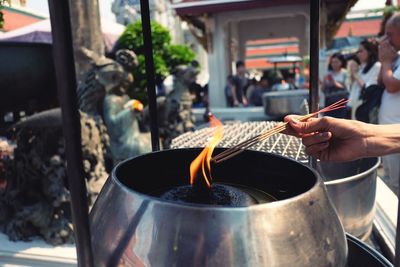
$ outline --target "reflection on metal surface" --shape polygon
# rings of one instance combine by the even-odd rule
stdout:
[[[372,228],[372,223],[375,216],[375,205],[377,168],[380,162],[378,158],[368,158],[349,162],[342,163],[322,162],[317,162],[316,170],[318,171],[325,182],[329,196],[335,207],[343,225],[346,231],[351,234],[361,238],[367,238]]]
[[[271,117],[282,118],[286,115],[291,114],[307,114],[308,105],[304,105],[304,101],[309,97],[309,90],[305,89],[301,89],[299,90],[289,90],[272,92],[268,92],[263,94],[263,100],[265,112],[266,115]]]

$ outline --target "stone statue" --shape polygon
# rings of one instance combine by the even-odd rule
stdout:
[[[126,25],[130,23],[134,23],[136,21],[140,19],[140,12],[136,9],[141,7],[140,6],[139,0],[114,0],[111,7],[111,11],[115,14],[116,18],[116,21],[121,24]]]
[[[42,236],[44,240],[54,245],[73,241],[69,203],[70,199],[67,183],[67,179],[64,141],[62,131],[62,123],[61,110],[58,108],[41,112],[31,116],[15,124],[10,134],[17,143],[11,160],[2,160],[0,172],[1,177],[0,204],[0,230],[8,235],[11,240],[28,240],[37,235]],[[98,56],[88,50],[82,49],[83,53],[94,60],[92,67],[87,73],[84,80],[78,87],[77,91],[80,110],[83,165],[89,200],[89,205],[92,205],[108,175],[105,163],[109,154],[108,148],[112,149],[113,160],[118,161],[150,150],[149,137],[147,133],[144,138],[140,133],[136,116],[143,108],[140,102],[128,98],[124,91],[134,81],[130,71],[137,64],[135,55],[131,52],[126,50],[117,51],[116,61]]]
[[[157,98],[158,114],[158,123],[161,141],[164,148],[169,148],[172,139],[186,132],[194,129],[194,125],[195,119],[192,111],[193,97],[190,93],[188,88],[191,83],[195,81],[199,70],[192,66],[184,66],[182,65],[177,67],[173,75],[173,90],[166,95]],[[149,125],[149,111],[147,106],[144,112],[144,121]]]
[[[98,120],[100,124],[104,123],[110,138],[110,149],[114,164],[129,157],[135,156],[151,151],[150,139],[148,133],[141,133],[139,128],[137,115],[138,117],[143,108],[136,100],[130,100],[126,93],[126,89],[133,83],[133,78],[131,71],[137,64],[137,60],[136,56],[132,51],[126,50],[119,50],[116,54],[116,61],[104,57],[100,57],[89,51],[84,51],[93,62],[93,66],[86,76],[85,81],[78,87],[79,109]]]
[[[28,117],[14,126],[10,133],[17,142],[11,159],[4,162],[5,170],[6,188],[0,195],[0,230],[9,236],[12,241],[29,240],[33,237],[39,235],[49,244],[57,245],[73,241],[69,203],[70,198],[67,181],[65,150],[62,128],[61,109],[52,109]],[[98,128],[98,124],[90,117],[82,112],[81,116],[82,130],[82,141],[83,163],[90,205],[93,203],[108,175],[104,166],[105,143],[107,143],[105,132],[105,128]]]
[[[87,59],[91,61],[92,66],[85,76],[83,82],[79,84],[77,91],[79,109],[91,116],[103,116],[103,101],[107,93],[112,93],[121,95],[125,93],[127,88],[133,83],[133,77],[130,70],[137,65],[136,56],[128,50],[120,50],[116,59],[116,61],[96,54],[91,51],[81,47],[82,54],[86,55]]]

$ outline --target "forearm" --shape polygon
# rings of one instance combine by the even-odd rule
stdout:
[[[391,93],[394,93],[400,91],[400,80],[397,79],[393,77],[393,73],[391,68],[391,64],[387,62],[383,63],[382,64],[382,80],[386,90]]]
[[[357,84],[361,87],[363,87],[365,83],[364,82],[359,75],[355,74],[357,75],[354,75],[354,78]]]
[[[232,97],[234,102],[238,102],[238,99],[236,93],[236,87],[234,86],[231,87],[231,91]]]
[[[336,87],[342,89],[346,87],[341,83],[334,81],[335,88]]]
[[[371,125],[368,127],[367,138],[367,157],[381,156],[396,153],[400,153],[400,124],[390,124],[388,125]]]

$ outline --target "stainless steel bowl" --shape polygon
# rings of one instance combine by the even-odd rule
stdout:
[[[263,102],[265,113],[265,115],[275,118],[282,118],[286,115],[291,114],[306,114],[308,109],[307,102],[309,94],[309,90],[305,89],[301,89],[297,90],[291,90],[281,91],[267,92],[263,94]]]
[[[380,163],[379,158],[368,158],[364,159],[343,163],[321,162],[317,162],[317,170],[325,182],[329,196],[333,203],[344,227],[347,232],[362,239],[368,236],[372,228],[372,225],[375,214],[375,207],[376,185],[377,169]]]
[[[279,200],[275,202],[244,207],[228,207],[172,202],[153,196],[154,192],[188,183],[188,166],[200,151],[199,149],[179,149],[151,153],[124,161],[115,168],[103,188],[91,212],[90,217],[93,249],[96,266],[203,266],[260,266],[279,267],[332,266],[336,267],[345,266],[347,255],[347,247],[344,231],[327,195],[323,182],[313,170],[295,161],[275,155],[254,151],[246,151],[227,161],[213,166],[214,182],[238,184],[266,192]]]

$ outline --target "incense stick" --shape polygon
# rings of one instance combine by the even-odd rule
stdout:
[[[231,158],[239,154],[248,148],[257,143],[265,140],[274,135],[283,131],[287,128],[288,122],[282,122],[273,128],[251,138],[233,147],[226,150],[212,158],[215,163],[219,163],[226,160]],[[346,103],[350,100],[341,99],[331,105],[320,110],[316,112],[299,117],[298,120],[302,121],[306,121],[311,118],[321,113],[327,112],[335,110],[344,108]]]

